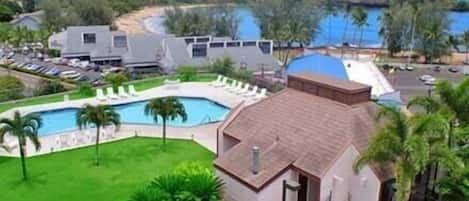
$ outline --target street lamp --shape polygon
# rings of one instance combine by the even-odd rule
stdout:
[[[289,180],[287,181],[288,180],[283,180],[282,197],[282,201],[286,201],[286,191],[287,189],[297,192],[295,191],[299,191],[301,189],[301,185],[298,182]]]

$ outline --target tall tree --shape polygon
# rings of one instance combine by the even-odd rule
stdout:
[[[361,7],[356,7],[352,12],[353,24],[357,26],[360,30],[360,40],[359,38],[358,48],[360,48],[362,44],[363,35],[364,31],[364,27],[369,25],[368,24],[367,22],[368,20],[368,15],[366,11]]]
[[[469,63],[469,30],[466,30],[463,34],[463,42],[466,49],[466,57],[465,62],[468,63]]]
[[[333,0],[325,0],[324,5],[325,14],[327,18],[328,22],[328,44],[326,45],[331,45],[332,31],[332,18],[336,16],[337,16],[337,12],[338,12]]]
[[[20,152],[22,172],[24,181],[28,179],[27,173],[26,162],[26,142],[28,138],[37,150],[39,150],[41,146],[38,136],[38,131],[42,124],[42,120],[39,114],[32,113],[24,116],[21,115],[19,111],[15,111],[12,119],[6,118],[0,119],[0,144],[2,144],[6,135],[8,134],[17,138]]]
[[[78,110],[76,114],[76,123],[80,130],[85,129],[91,125],[96,126],[95,156],[95,163],[98,167],[100,163],[99,156],[99,146],[101,129],[114,124],[116,131],[119,130],[121,123],[120,116],[114,109],[114,108],[108,105],[101,105],[93,106],[89,104],[86,104]]]
[[[379,122],[384,123],[384,126],[379,129],[377,134],[372,139],[367,150],[361,155],[354,165],[354,169],[357,173],[366,163],[373,162],[384,164],[392,163],[394,165],[397,191],[396,193],[397,201],[408,201],[414,181],[416,175],[426,168],[432,162],[437,161],[452,169],[458,169],[462,163],[447,145],[447,134],[449,126],[443,116],[436,114],[419,115],[412,117],[408,117],[399,108],[383,106],[377,114],[376,119]]]
[[[22,5],[24,12],[25,12],[29,13],[34,11],[35,9],[35,0],[22,0]]]
[[[318,5],[308,0],[267,0],[255,2],[252,7],[255,18],[261,30],[262,37],[272,39],[276,48],[282,48],[286,51],[280,51],[279,56],[285,70],[287,66],[290,58],[290,51],[293,45],[301,47],[308,45],[313,41],[319,28],[319,24],[320,20],[323,15]],[[295,26],[295,29],[290,29]]]
[[[155,122],[159,122],[158,117],[160,117],[162,121],[163,146],[165,147],[166,143],[166,124],[168,120],[174,120],[179,117],[181,118],[184,123],[187,119],[187,114],[185,110],[184,106],[177,98],[173,97],[163,97],[161,98],[153,99],[145,106],[144,111],[145,115],[152,116]]]

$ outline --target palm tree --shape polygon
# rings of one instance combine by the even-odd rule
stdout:
[[[144,111],[145,115],[149,115],[153,116],[154,121],[158,123],[158,117],[162,118],[163,145],[165,146],[166,142],[166,124],[167,120],[174,120],[178,117],[181,117],[184,123],[187,119],[187,114],[184,106],[177,98],[173,97],[163,97],[161,98],[153,99],[145,106]]]
[[[465,61],[468,62],[469,62],[469,56],[468,58],[469,54],[469,30],[468,30],[464,32],[463,35],[463,41],[466,48],[466,57]]]
[[[353,23],[355,25],[360,29],[360,40],[359,38],[358,48],[360,48],[362,43],[364,28],[366,26],[368,26],[367,19],[368,21],[368,15],[366,11],[361,7],[358,7],[354,9],[352,13]]]
[[[114,125],[116,130],[119,130],[121,123],[120,116],[111,106],[107,105],[101,105],[93,106],[89,104],[86,104],[76,112],[76,123],[80,130],[86,129],[90,124],[96,126],[95,156],[96,160],[95,162],[96,166],[99,166],[99,148],[100,132],[101,128],[105,128],[107,126]]]
[[[332,29],[332,17],[337,15],[337,11],[334,5],[334,1],[332,0],[326,0],[325,5],[325,9],[326,15],[328,19],[328,45],[331,45]]]
[[[344,29],[342,39],[342,46],[341,57],[345,56],[344,55],[344,47],[343,47],[346,42],[347,30],[348,30],[349,20],[350,13],[352,8],[350,3],[346,3],[345,6],[344,10],[345,12],[344,16],[346,23],[344,27]]]
[[[469,126],[469,93],[468,95],[469,87],[469,78],[465,78],[459,84],[453,85],[450,81],[444,80],[440,81],[436,84],[435,91],[435,96],[419,96],[412,98],[409,102],[407,106],[409,108],[416,107],[423,108],[425,113],[429,114],[434,113],[441,113],[446,116],[450,126],[449,139],[448,143],[449,143],[451,147],[454,142],[454,129],[458,123],[462,127]]]
[[[21,160],[23,179],[27,180],[27,176],[26,161],[25,157],[26,153],[26,140],[29,139],[34,146],[36,150],[39,150],[41,146],[38,136],[38,131],[42,124],[42,120],[39,114],[33,113],[23,116],[21,115],[19,111],[15,111],[12,119],[6,118],[0,119],[0,143],[3,143],[4,137],[8,134],[17,137],[18,141]]]
[[[457,47],[460,43],[459,38],[458,40],[457,36],[451,35],[449,35],[447,41],[448,49],[450,50],[448,51],[450,54],[449,58],[450,62],[449,60],[450,65],[452,63],[453,55],[450,53],[452,53],[452,49],[451,48],[457,49]]]
[[[417,115],[413,117],[406,116],[399,108],[382,106],[377,114],[376,120],[381,123],[385,123],[384,125],[372,139],[367,150],[358,158],[354,165],[354,170],[357,172],[365,165],[371,162],[382,164],[390,164],[394,165],[397,188],[397,201],[408,201],[414,181],[416,175],[423,171],[431,162],[437,161],[448,167],[456,169],[461,164],[454,152],[449,149],[446,142],[449,126],[443,115],[433,114]]]

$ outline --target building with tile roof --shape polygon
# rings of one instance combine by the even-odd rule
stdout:
[[[297,192],[286,190],[286,200],[311,201],[373,201],[384,200],[389,194],[389,184],[393,177],[391,168],[371,164],[362,169],[358,175],[353,173],[352,166],[357,157],[366,149],[371,137],[375,134],[376,128],[374,116],[378,109],[377,105],[371,101],[371,87],[350,81],[340,80],[318,75],[305,73],[289,75],[288,88],[253,105],[236,107],[218,130],[218,156],[214,163],[218,175],[226,183],[225,194],[226,200],[243,201],[282,201],[283,181],[297,182],[301,187]],[[258,155],[254,154],[254,149],[258,151]]]

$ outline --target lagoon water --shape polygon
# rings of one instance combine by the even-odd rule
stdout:
[[[316,47],[328,44],[342,44],[344,33],[344,29],[347,23],[343,13],[338,13],[338,15],[323,19],[320,25],[320,29],[316,35],[312,45]],[[379,18],[384,8],[367,8],[368,16],[368,25],[364,30],[362,44],[363,46],[372,47],[380,47],[382,43],[382,40],[379,35],[380,23]],[[261,37],[260,30],[253,15],[251,10],[248,8],[241,7],[236,9],[236,11],[241,20],[239,28],[239,38],[247,40],[252,39],[260,39]],[[460,34],[469,29],[469,12],[450,12],[449,17],[452,22],[451,27],[451,32],[454,34]],[[163,25],[163,20],[161,16],[155,16],[144,21],[149,30],[160,33],[164,30]],[[348,29],[345,40],[352,44],[358,44],[360,33],[359,29],[352,24],[351,20],[348,21]],[[329,22],[331,23],[331,32],[329,38]]]

